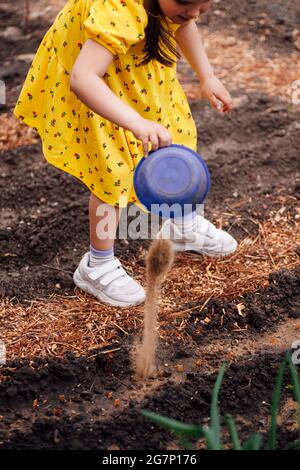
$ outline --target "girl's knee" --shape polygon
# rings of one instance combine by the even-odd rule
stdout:
[[[90,200],[95,202],[98,203],[104,203],[104,201],[103,201],[97,197],[94,193],[90,192]]]

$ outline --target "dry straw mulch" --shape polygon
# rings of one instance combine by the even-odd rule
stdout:
[[[0,115],[0,152],[3,151],[15,149],[20,147],[20,142],[23,147],[38,142],[38,134],[31,128],[19,121],[17,119],[12,113],[4,113]]]
[[[263,44],[254,46],[248,41],[234,36],[229,36],[221,32],[212,34],[207,28],[201,28],[201,33],[204,38],[204,43],[210,60],[214,68],[216,74],[227,86],[230,90],[241,89],[245,89],[245,93],[254,92],[259,92],[274,96],[278,96],[292,105],[292,99],[290,93],[291,84],[300,78],[300,58],[299,49],[296,49],[296,45],[300,40],[300,32],[295,33],[295,51],[288,55],[284,56],[280,54],[270,57]],[[191,73],[189,65],[184,59],[178,67],[178,75],[185,91],[189,99],[197,99],[201,98],[201,94],[198,80],[196,75]]]
[[[177,254],[174,266],[164,282],[161,299],[160,326],[172,326],[171,330],[161,329],[160,334],[164,336],[184,335],[185,323],[191,310],[185,307],[192,301],[197,301],[201,311],[210,298],[236,299],[237,306],[241,301],[241,296],[262,286],[267,286],[269,274],[282,268],[292,269],[300,263],[296,250],[300,243],[300,213],[293,219],[280,210],[269,220],[262,224],[257,221],[259,228],[255,236],[248,236],[240,243],[237,253],[227,258],[209,258],[190,253]],[[62,356],[68,351],[78,355],[93,355],[100,351],[106,353],[105,346],[117,350],[120,336],[132,334],[136,331],[140,333],[143,317],[143,306],[125,309],[113,308],[100,303],[94,298],[82,292],[76,288],[73,296],[62,296],[54,295],[48,299],[31,301],[30,306],[14,305],[5,298],[0,304],[0,338],[5,341],[8,359],[19,357],[48,356]],[[142,267],[136,270],[137,263],[133,262],[126,266],[130,273],[134,266],[134,276],[143,283],[145,271]],[[234,215],[225,213],[221,216],[224,222]],[[145,256],[144,252],[136,256]]]

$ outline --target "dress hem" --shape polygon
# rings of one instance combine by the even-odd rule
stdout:
[[[41,139],[41,142],[43,149],[42,153],[46,161],[53,166],[64,172],[69,174],[73,176],[83,184],[92,193],[99,199],[105,203],[110,205],[114,207],[125,208],[130,204],[135,204],[146,213],[145,207],[138,201],[131,201],[127,200],[127,205],[123,204],[117,205],[111,200],[107,197],[99,194],[97,190],[90,188],[81,178],[79,173],[74,168],[70,167],[64,167],[58,164],[58,162],[54,161],[48,156]],[[16,118],[20,119],[19,116],[23,116],[22,122],[29,126],[37,130],[40,140],[41,138],[40,132],[36,126],[35,118],[31,118],[23,113],[21,108],[15,107],[13,113]],[[55,155],[51,155],[51,157],[55,157]]]

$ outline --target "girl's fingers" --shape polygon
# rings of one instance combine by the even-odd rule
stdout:
[[[217,99],[215,95],[212,94],[208,96],[208,99],[213,107],[217,110],[220,111],[222,110],[222,105],[220,101],[220,100]]]
[[[230,93],[225,92],[215,96],[222,102],[224,106],[224,110],[228,110],[228,111],[232,109],[232,100],[229,94]]]
[[[159,147],[159,140],[156,134],[152,134],[150,137],[151,142],[152,146],[152,150],[154,151],[158,149]]]
[[[159,148],[162,147],[166,147],[170,145],[171,145],[172,141],[172,137],[171,135],[167,130],[166,128],[158,133],[159,143]]]
[[[143,140],[142,143],[143,147],[143,151],[144,157],[147,157],[148,156],[149,146],[149,140],[147,137],[147,140]]]
[[[231,111],[233,107],[231,98],[229,98],[223,101],[226,109],[227,111]]]
[[[146,137],[145,132],[142,136],[140,135],[139,137],[142,143],[144,157],[147,157],[149,153],[149,143],[151,143],[151,151],[157,150],[161,147],[165,147],[172,144],[172,136],[168,130],[162,126],[152,123],[152,130],[148,130],[148,134]],[[153,130],[153,124],[155,125]]]

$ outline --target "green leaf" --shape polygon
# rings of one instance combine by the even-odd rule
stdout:
[[[243,444],[242,450],[259,450],[261,446],[262,442],[262,437],[259,433],[255,433],[248,439],[244,445]]]
[[[203,432],[201,427],[197,425],[191,425],[182,423],[176,420],[171,419],[146,410],[142,410],[142,415],[158,425],[173,432],[183,434],[187,436],[197,438],[204,437]]]
[[[233,449],[234,450],[240,450],[242,449],[240,441],[238,435],[234,419],[233,418],[230,414],[225,415],[225,419],[230,435],[232,443]]]
[[[226,367],[226,363],[224,363],[221,368],[218,375],[217,379],[215,383],[212,395],[211,410],[210,417],[211,419],[210,424],[210,428],[213,434],[213,438],[214,444],[216,448],[221,449],[221,434],[220,417],[218,405],[218,397],[220,389],[223,379]]]
[[[286,366],[286,358],[281,364],[278,375],[276,381],[272,396],[271,417],[271,421],[269,430],[268,435],[268,450],[275,450],[276,448],[277,421],[277,416],[280,404],[280,397],[282,385],[283,377]]]
[[[193,444],[185,437],[184,438],[181,434],[177,434],[175,433],[179,442],[182,446],[183,447],[187,450],[195,450],[195,448]]]
[[[294,395],[296,400],[298,404],[298,429],[299,435],[298,439],[297,450],[300,450],[300,382],[297,370],[294,364],[293,363],[291,358],[289,354],[287,354],[287,360],[289,367],[294,387]]]
[[[204,426],[202,429],[203,434],[206,440],[207,451],[208,450],[221,450],[219,441],[216,437],[213,431],[210,427]]]

